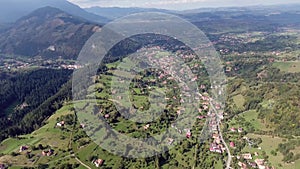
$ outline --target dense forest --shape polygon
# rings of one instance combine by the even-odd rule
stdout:
[[[17,73],[16,75],[8,76],[0,81],[0,125],[3,130],[1,130],[1,136],[0,141],[10,136],[15,136],[22,133],[26,133],[30,132],[38,127],[47,116],[52,115],[49,113],[53,110],[49,106],[55,105],[60,106],[53,103],[58,103],[67,97],[72,95],[67,93],[71,91],[71,86],[72,85],[68,84],[62,87],[62,85],[69,81],[72,71],[65,70],[38,69],[40,70],[34,70],[23,73]],[[61,91],[58,93],[56,92]]]

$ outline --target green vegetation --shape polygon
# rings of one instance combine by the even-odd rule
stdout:
[[[294,61],[296,62],[276,62],[272,65],[280,69],[281,71],[291,73],[299,73],[300,71],[300,62],[298,61]]]

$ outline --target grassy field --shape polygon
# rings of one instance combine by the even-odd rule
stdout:
[[[279,68],[281,71],[286,72],[292,73],[296,73],[300,72],[300,62],[298,61],[296,62],[277,62],[273,63],[273,66]]]
[[[239,94],[235,96],[234,95],[233,100],[237,107],[241,109],[242,108],[244,107],[245,100],[243,95]]]
[[[57,122],[57,118],[70,114],[72,114],[75,112],[69,111],[73,104],[69,104],[64,106],[53,115],[46,121],[47,124],[30,134],[21,136],[17,138],[9,138],[3,141],[0,146],[0,153],[3,153],[5,155],[0,157],[0,162],[14,166],[11,168],[19,168],[25,166],[33,167],[41,163],[45,164],[46,163],[55,166],[56,162],[63,161],[71,163],[75,163],[74,159],[72,159],[67,151],[68,145],[70,141],[70,137],[72,132],[72,126],[66,126],[64,131],[59,128],[55,127]],[[54,155],[50,157],[45,157],[41,156],[41,150],[32,150],[32,146],[38,147],[39,144],[46,146],[46,145],[51,147],[51,149],[54,149]],[[10,155],[12,152],[19,153],[19,147],[24,145],[29,146],[29,150],[33,156],[31,160],[25,157],[26,152],[22,152],[18,155],[14,157]]]
[[[240,115],[241,117],[245,118],[246,121],[251,123],[256,130],[261,130],[266,131],[271,129],[267,129],[265,125],[262,123],[260,119],[258,119],[258,114],[259,114],[258,112],[254,110],[250,110],[250,111],[245,112]]]

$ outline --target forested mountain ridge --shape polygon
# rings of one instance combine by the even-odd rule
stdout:
[[[70,85],[67,89],[61,87],[69,80],[72,71],[68,70],[37,69],[39,70],[29,71],[24,73],[20,73],[15,76],[11,77],[3,78],[0,82],[0,120],[1,134],[0,141],[7,137],[26,133],[38,128],[46,117],[50,115],[54,112],[55,106],[59,108],[60,101],[67,98],[72,96],[65,93],[71,92]],[[56,93],[61,90],[66,92],[58,97]],[[26,120],[22,119],[27,116]]]
[[[8,29],[0,34],[0,52],[6,54],[12,54],[24,56],[41,56],[47,58],[56,58],[60,57],[68,59],[75,59],[87,39],[100,28],[100,26],[89,22],[87,20],[72,16],[56,8],[50,7],[43,7],[20,19]]]
[[[2,0],[4,1],[0,1],[0,23],[12,23],[16,21],[20,18],[34,11],[34,10],[48,6],[54,7],[64,11],[72,15],[84,18],[90,21],[96,22],[99,23],[105,23],[109,21],[109,20],[104,17],[93,14],[88,12],[76,5],[66,0],[8,0],[10,1]]]

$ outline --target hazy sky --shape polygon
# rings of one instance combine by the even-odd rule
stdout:
[[[78,5],[82,7],[101,6],[102,7],[145,7],[149,8],[151,7],[155,8],[174,9],[178,10],[191,9],[199,8],[204,7],[214,7],[237,6],[260,5],[284,4],[291,3],[299,3],[299,0],[69,0],[69,1]]]

